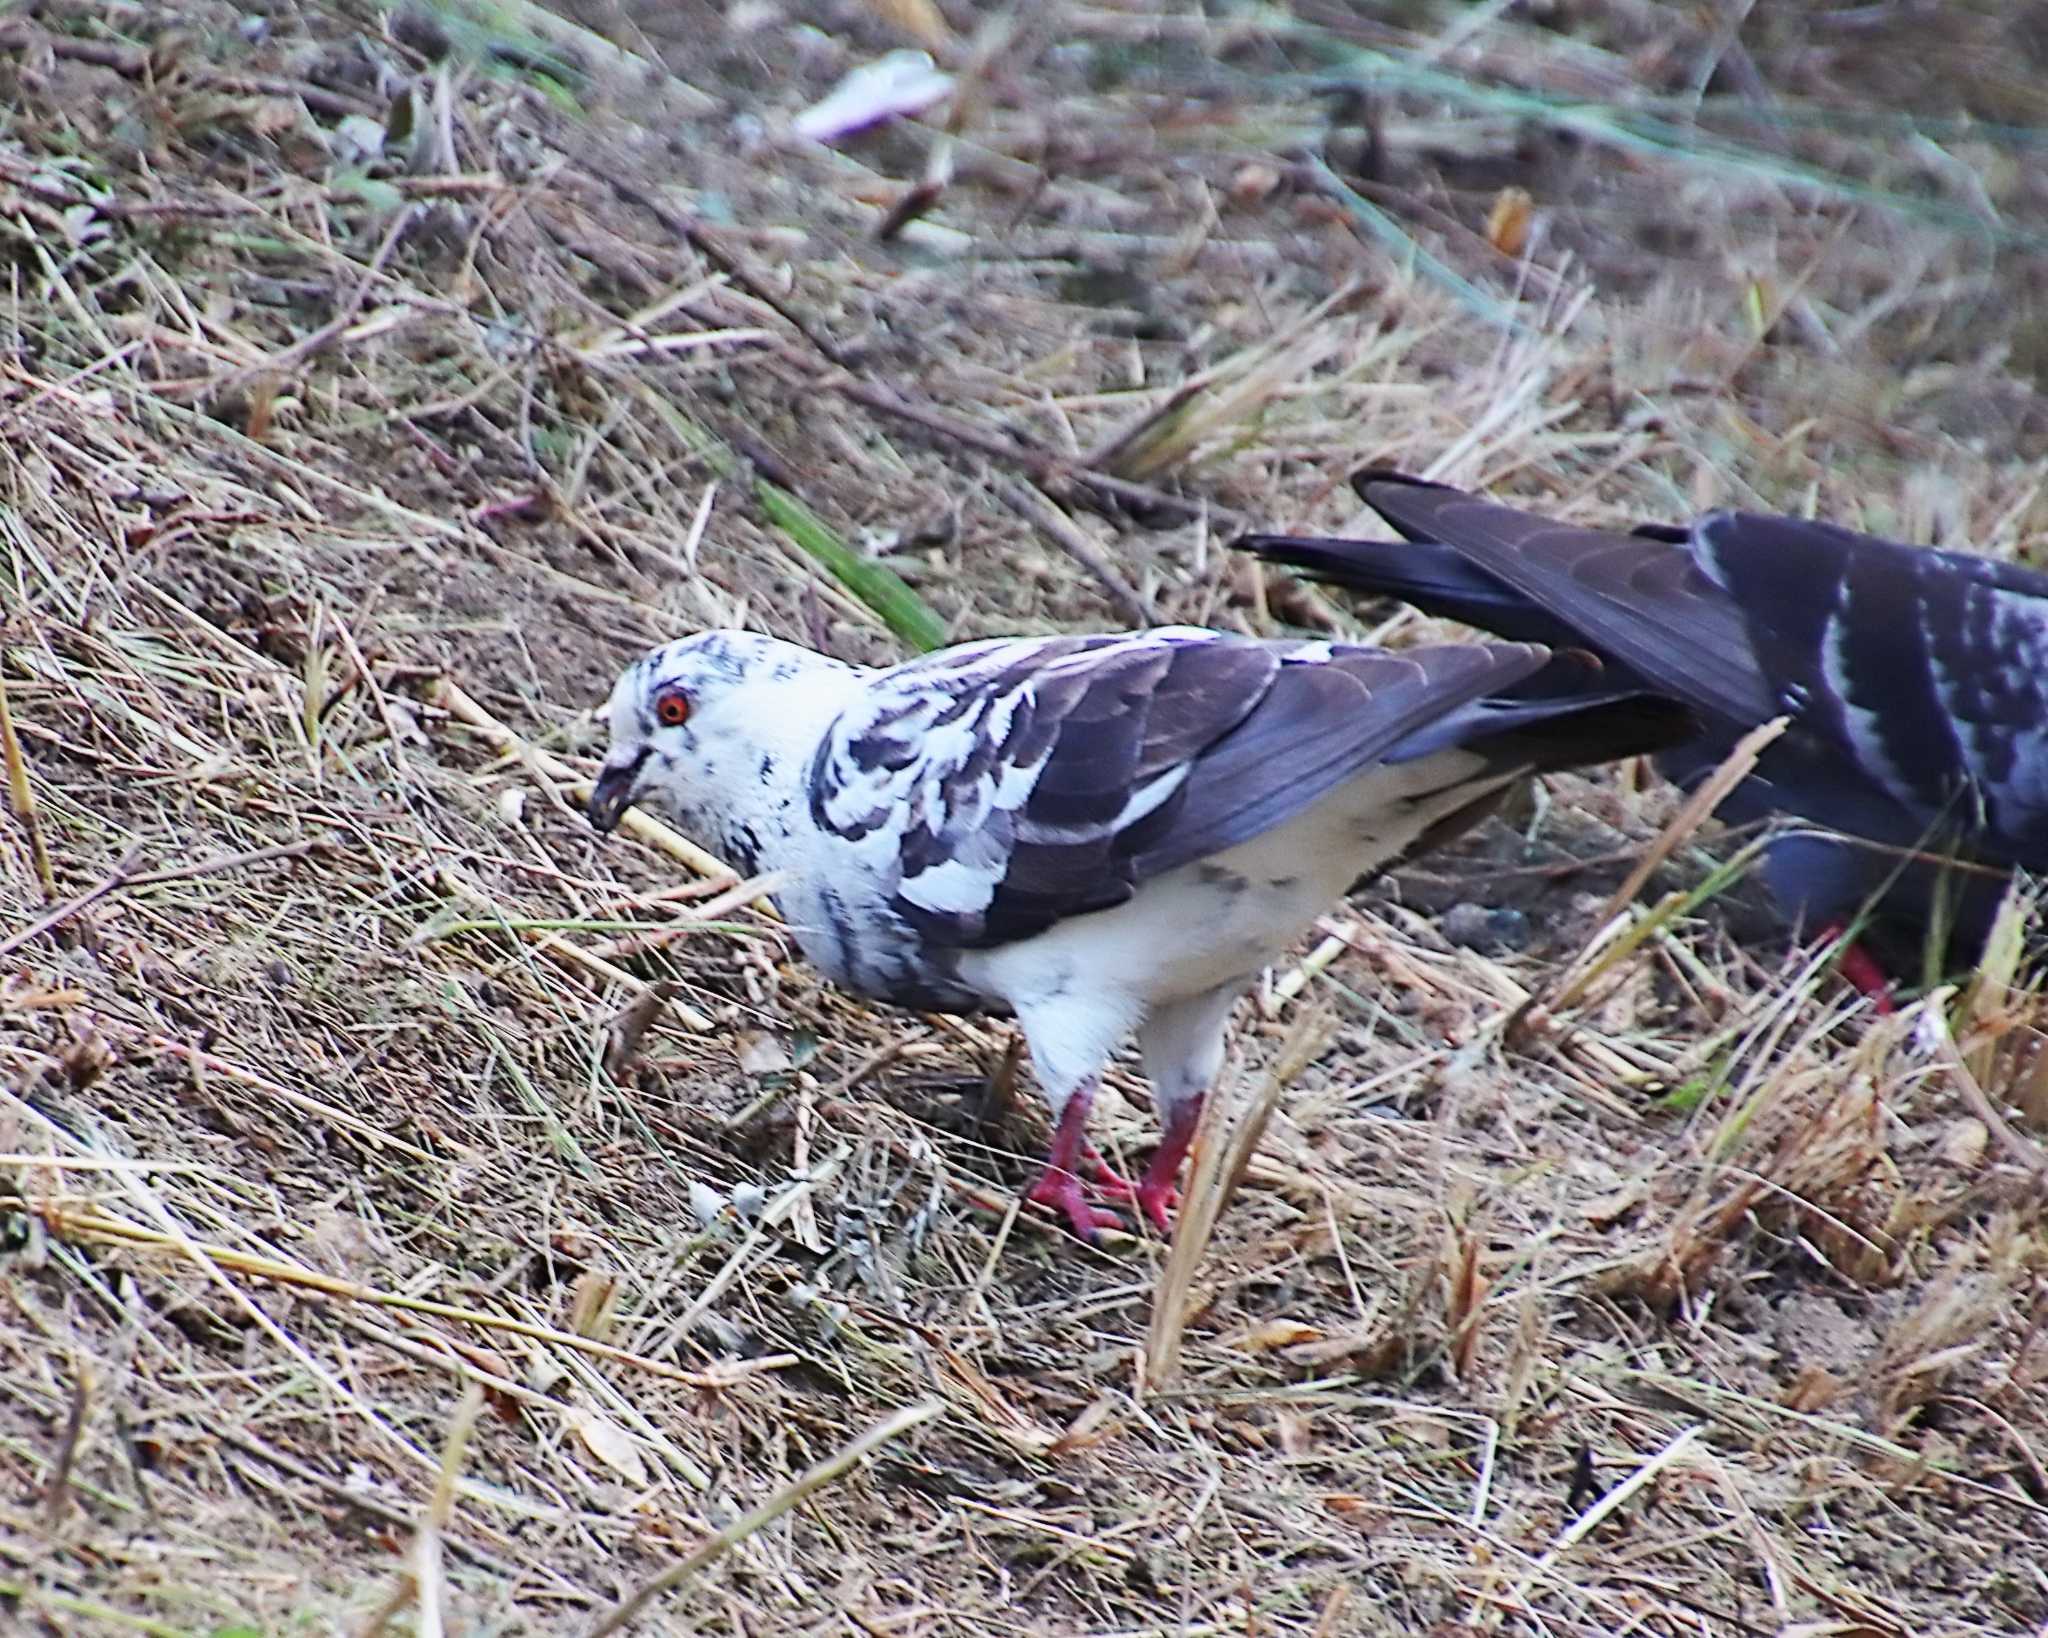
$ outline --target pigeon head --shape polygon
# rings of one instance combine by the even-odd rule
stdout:
[[[666,644],[643,655],[622,672],[605,708],[611,741],[586,809],[591,822],[600,832],[613,830],[627,806],[645,798],[684,819],[744,778],[764,778],[786,756],[802,748],[800,737],[807,727],[813,738],[831,712],[818,713],[843,691],[836,686],[853,668],[801,647],[748,632],[714,629]]]

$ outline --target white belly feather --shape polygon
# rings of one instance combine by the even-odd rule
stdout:
[[[1471,752],[1450,751],[1394,767],[1375,765],[1288,823],[1233,848],[1155,878],[1116,908],[1071,918],[1032,938],[960,958],[961,977],[1022,1011],[1061,996],[1116,995],[1143,1011],[1250,979],[1294,944],[1351,884],[1399,854],[1438,820],[1512,779],[1506,774],[1474,784],[1484,760]]]

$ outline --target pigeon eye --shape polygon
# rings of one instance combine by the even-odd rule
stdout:
[[[675,727],[683,725],[690,716],[690,703],[686,694],[678,689],[671,689],[658,696],[654,703],[654,710],[658,721],[664,726]]]

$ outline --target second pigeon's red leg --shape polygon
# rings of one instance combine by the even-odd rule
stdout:
[[[1076,1236],[1092,1245],[1099,1227],[1122,1227],[1122,1219],[1114,1212],[1092,1207],[1085,1197],[1077,1170],[1085,1151],[1092,1151],[1085,1130],[1095,1088],[1092,1078],[1074,1090],[1060,1115],[1049,1151],[1047,1169],[1027,1193],[1027,1199],[1063,1211]]]
[[[1823,943],[1844,940],[1838,959],[1839,972],[1852,986],[1872,1001],[1874,1011],[1888,1015],[1897,1009],[1891,995],[1892,984],[1881,963],[1867,950],[1852,940],[1846,940],[1846,923],[1832,922],[1820,929],[1818,937]]]

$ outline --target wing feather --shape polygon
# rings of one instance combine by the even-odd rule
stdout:
[[[1909,811],[1921,828],[1957,824],[1973,835],[1976,852],[2033,868],[2048,865],[2048,575],[1965,553],[1909,546],[1805,520],[1726,512],[1703,518],[1696,532],[1701,554],[1749,616],[1754,644],[1780,693],[1799,702],[1809,732],[1850,746],[1861,773]]]
[[[1631,535],[1567,525],[1438,485],[1373,473],[1353,479],[1361,496],[1402,533],[1419,542],[1451,544],[1474,565],[1577,633],[1581,642],[1657,689],[1714,714],[1748,723],[1776,715],[1776,700],[1751,648],[1743,610],[1688,552],[1653,534]]]

